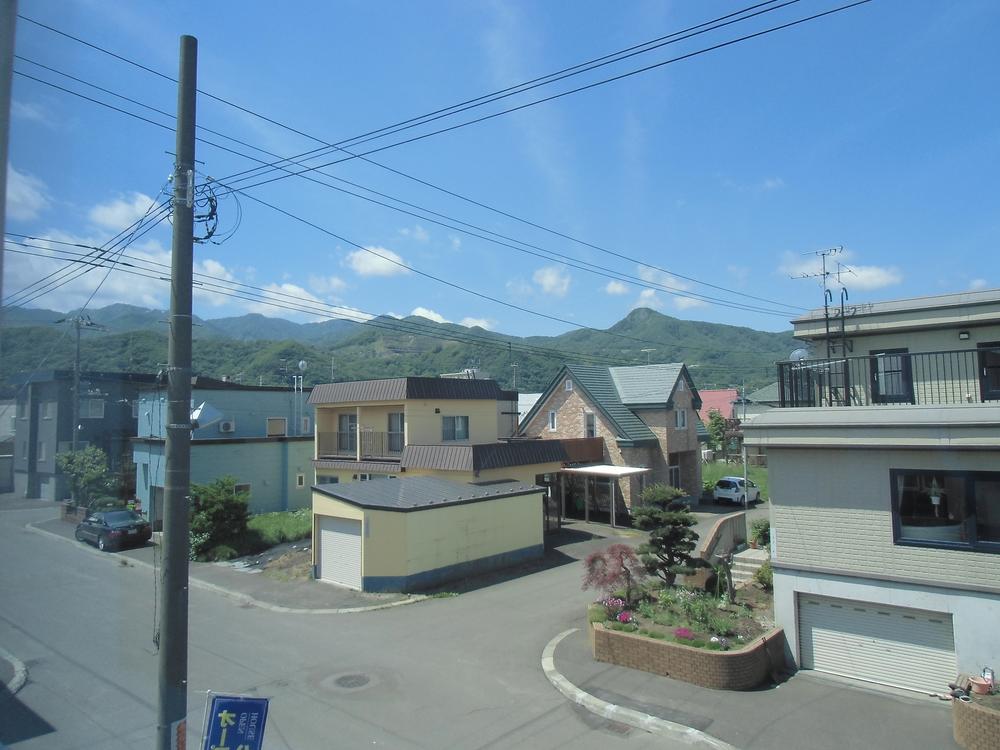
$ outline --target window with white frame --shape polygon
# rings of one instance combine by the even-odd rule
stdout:
[[[680,467],[677,465],[668,466],[668,482],[671,487],[681,488],[681,478]]]
[[[469,439],[469,416],[444,416],[442,419],[442,441],[456,441]]]
[[[39,441],[37,446],[37,450],[36,459],[39,463],[45,461],[47,457],[46,444],[44,441]]]
[[[138,419],[139,415],[139,400],[137,399],[132,401],[131,406],[131,413],[133,419]]]
[[[50,401],[46,401],[41,403],[41,418],[47,420],[53,418],[55,411],[55,402]]]
[[[894,535],[896,544],[963,548],[986,552],[1000,552],[1000,473],[941,470],[890,470]]]
[[[305,475],[301,473],[296,475],[296,486],[299,488],[303,488],[305,485]]]
[[[80,407],[79,411],[81,419],[103,419],[105,414],[105,401],[102,399],[83,399],[80,403]]]
[[[557,430],[557,413],[554,409],[548,412],[548,430],[553,432]]]
[[[302,416],[301,421],[300,430],[302,434],[308,434],[311,430],[311,420],[309,416]]]
[[[687,411],[683,409],[676,409],[675,412],[675,425],[676,429],[687,429]]]
[[[591,412],[586,412],[584,416],[584,437],[588,438],[592,438],[596,437],[596,415]]]
[[[567,379],[566,378],[564,387],[566,392],[571,392],[573,389],[573,382],[571,379]]]

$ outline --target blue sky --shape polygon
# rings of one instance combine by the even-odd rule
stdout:
[[[784,330],[799,311],[823,304],[819,280],[791,278],[817,270],[817,250],[837,246],[852,303],[999,287],[1000,210],[996,182],[1000,142],[1000,100],[995,96],[1000,5],[990,0],[955,3],[876,0],[860,7],[470,126],[370,155],[381,164],[586,243],[575,242],[469,203],[358,159],[328,167],[326,173],[448,216],[449,228],[292,177],[245,191],[327,230],[322,232],[244,197],[220,199],[220,233],[237,228],[224,243],[196,245],[196,270],[218,281],[256,286],[280,305],[310,305],[338,314],[417,314],[519,335],[557,334],[578,325],[606,329],[639,305],[681,318]],[[282,15],[269,3],[21,1],[20,13],[171,76],[177,75],[178,36],[188,32],[199,39],[199,89],[332,143],[527,80],[739,10],[751,2],[298,2]],[[174,134],[26,78],[14,76],[7,231],[66,242],[102,244],[143,214],[166,185]],[[35,66],[38,62],[170,113],[177,103],[174,84],[23,21],[17,29],[17,69],[172,126],[172,121]],[[788,7],[446,120],[355,148],[368,149],[667,59],[843,4],[829,0],[802,0]],[[201,96],[198,124],[276,154],[290,157],[317,147],[317,142]],[[168,284],[115,270],[90,302],[168,307]],[[305,313],[214,294],[205,286],[196,289],[195,313],[209,318],[253,312],[305,321],[319,319]],[[9,252],[5,259],[5,300],[55,269],[64,261]],[[98,268],[26,304],[64,310],[83,304],[105,276]],[[199,142],[200,179],[225,180],[257,163]],[[164,221],[125,251],[137,263],[169,263],[169,224]],[[566,258],[540,258],[457,231],[453,219],[475,225]],[[266,160],[271,158],[213,134],[203,137]],[[66,247],[43,240],[29,243],[44,248]]]

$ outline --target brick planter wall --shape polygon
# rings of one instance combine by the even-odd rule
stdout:
[[[640,635],[606,629],[601,623],[591,625],[591,644],[595,660],[666,676],[708,688],[732,690],[751,690],[785,669],[784,656],[784,631],[779,627],[765,634],[743,649],[731,651],[712,651],[649,638]]]
[[[971,703],[967,703],[957,700],[953,701],[953,735],[956,743],[967,750],[996,750],[1000,741],[1000,711],[985,706],[976,702],[974,697]]]

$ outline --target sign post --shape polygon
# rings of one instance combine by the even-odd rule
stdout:
[[[262,746],[269,699],[237,696],[210,695],[202,750],[262,750]]]

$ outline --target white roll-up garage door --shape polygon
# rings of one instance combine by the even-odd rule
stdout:
[[[360,590],[362,586],[362,573],[361,569],[362,553],[362,523],[357,520],[323,516],[319,518],[320,554],[319,566],[321,579]]]
[[[948,692],[947,686],[957,675],[952,618],[950,614],[881,605],[864,602],[799,594],[798,607],[800,667],[926,693]]]

